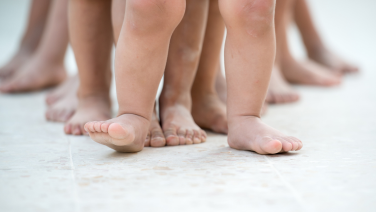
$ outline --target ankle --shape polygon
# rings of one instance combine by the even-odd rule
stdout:
[[[238,123],[243,123],[241,122],[245,120],[255,122],[260,122],[261,120],[260,115],[254,114],[256,115],[228,115],[228,125],[234,127],[236,127]]]
[[[181,105],[187,108],[188,109],[190,109],[192,104],[192,100],[191,96],[189,92],[179,92],[175,90],[175,91],[172,89],[164,89],[161,94],[159,98],[159,103],[162,109],[165,107],[167,107],[175,105]]]

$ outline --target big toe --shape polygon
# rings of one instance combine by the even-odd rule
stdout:
[[[128,145],[128,144],[132,143],[135,137],[135,135],[134,131],[131,126],[123,126],[117,123],[111,123],[108,129],[108,134],[113,138],[110,142],[115,145],[120,146]]]
[[[265,140],[261,146],[260,147],[262,151],[257,153],[264,154],[275,154],[281,152],[283,145],[282,147],[282,142],[280,140],[276,139],[269,138],[265,138]]]

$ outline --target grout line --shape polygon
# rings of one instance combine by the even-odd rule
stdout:
[[[298,191],[289,183],[288,183],[282,175],[276,168],[273,163],[269,160],[267,156],[264,155],[264,157],[268,163],[285,185],[292,193],[295,198],[298,202],[304,209],[306,208],[304,202],[304,201]]]
[[[71,176],[73,180],[74,193],[74,197],[75,205],[76,212],[80,212],[79,199],[78,194],[77,183],[75,173],[75,169],[73,161],[72,150],[71,145],[71,141],[67,135],[68,144],[69,148],[69,154],[71,170]]]

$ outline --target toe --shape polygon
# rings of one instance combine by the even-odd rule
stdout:
[[[68,124],[65,124],[64,128],[64,132],[67,134],[72,134],[72,127],[70,123],[66,123]]]
[[[187,133],[187,130],[183,128],[180,128],[178,131],[179,143],[181,145],[185,145],[186,143],[187,145],[186,141],[185,137]],[[192,144],[193,143],[189,143],[188,144]]]
[[[282,142],[282,150],[285,152],[291,151],[293,148],[293,146],[291,142],[286,139],[282,138],[278,139]]]
[[[294,137],[290,136],[289,135],[289,139],[293,142],[294,142],[297,147],[296,147],[295,151],[299,150],[303,147],[303,143],[298,139]]]
[[[82,133],[80,125],[75,125],[73,126],[72,127],[72,134],[75,135],[82,135]]]
[[[96,132],[102,132],[101,127],[101,126],[103,122],[99,121],[95,123],[93,127]]]
[[[201,130],[201,135],[200,133],[201,137],[201,143],[205,142],[207,138],[207,135],[205,131],[203,130]]]
[[[193,138],[193,142],[194,144],[198,144],[201,143],[201,134],[200,130],[195,130],[194,133]]]
[[[192,130],[188,130],[187,129],[185,138],[186,144],[193,144],[194,131]]]
[[[151,131],[149,131],[146,138],[144,143],[144,147],[149,147],[150,145],[150,134],[151,136],[150,132]]]
[[[154,147],[161,147],[166,145],[166,140],[163,134],[161,129],[160,128],[158,129],[159,128],[152,130],[151,139],[151,146]]]
[[[179,139],[177,135],[176,128],[169,128],[165,130],[164,131],[164,135],[166,140],[166,144],[169,146],[174,146],[179,145]]]
[[[281,152],[281,151],[283,148],[283,142],[278,139],[273,139],[269,137],[265,137],[260,145],[260,147],[259,149],[255,149],[253,150],[260,154],[275,154]]]

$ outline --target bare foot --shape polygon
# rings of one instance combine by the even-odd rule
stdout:
[[[63,122],[65,122],[70,119],[73,115],[77,108],[78,102],[77,96],[78,84],[78,79],[76,83],[70,87],[66,87],[64,91],[66,92],[64,93],[60,93],[63,95],[60,97],[50,105],[49,106],[46,112],[46,119],[50,121]],[[62,86],[66,86],[68,83],[65,82]],[[66,81],[73,79],[71,78],[67,80]]]
[[[149,131],[150,121],[140,116],[132,114],[124,114],[118,117],[105,121],[92,121],[85,124],[85,129],[93,140],[99,143],[107,146],[117,151],[122,152],[137,152],[142,150],[144,146],[145,139]]]
[[[323,86],[332,86],[339,85],[341,82],[340,76],[336,75],[326,68],[319,64],[315,62],[309,60],[305,62],[299,62],[293,59],[287,59],[282,62],[281,66],[281,70],[287,81],[291,83],[308,85]]]
[[[206,94],[208,95],[202,94],[196,95],[192,94],[192,116],[197,125],[203,128],[219,133],[227,134],[228,130],[227,123],[226,110],[226,106],[216,94]]]
[[[186,106],[180,104],[168,102],[168,100],[164,100],[161,94],[161,97],[159,101],[160,105],[160,115],[162,124],[162,128],[164,133],[167,145],[170,146],[202,143],[206,141],[206,135],[205,131],[201,130],[199,126],[195,123],[192,117],[190,110],[188,110]]]
[[[296,151],[301,149],[303,145],[301,141],[296,138],[291,136],[287,136],[263,123],[258,117],[250,116],[241,116],[232,119],[229,125],[229,129],[228,140],[229,146],[235,149],[242,150],[248,150],[256,152],[260,154],[274,154],[284,152],[292,151]]]
[[[156,110],[154,110],[150,124],[149,131],[145,140],[144,146],[147,147],[151,146],[152,147],[161,147],[166,145],[166,140],[164,136],[163,131],[160,125],[159,120],[156,113]]]
[[[79,80],[78,75],[76,75],[71,77],[70,77],[67,79],[61,84],[56,88],[47,94],[46,99],[46,101],[47,105],[51,105],[58,101],[59,100],[64,97],[73,90],[74,90],[75,96],[79,85]]]
[[[276,104],[294,102],[300,99],[299,94],[295,91],[293,89],[285,79],[280,70],[277,66],[274,66],[271,76],[271,77],[268,89],[266,100],[267,103]]]
[[[84,127],[85,123],[92,121],[103,121],[111,118],[111,105],[110,100],[108,95],[98,95],[89,97],[79,99],[77,109],[75,113],[64,126],[64,130],[66,134],[81,135],[86,134]]]
[[[22,92],[38,90],[46,88],[57,85],[64,81],[66,77],[66,71],[63,63],[50,62],[41,58],[34,56],[17,71],[14,75],[3,82],[0,87],[0,91],[5,93]]]
[[[337,55],[330,51],[324,48],[319,49],[321,50],[313,51],[309,52],[309,58],[310,58],[320,64],[323,65],[337,73],[343,73],[341,74],[350,73],[355,73],[359,71],[359,68],[354,65],[349,63]]]
[[[0,79],[4,80],[5,79],[10,77],[31,57],[31,52],[29,51],[25,51],[19,50],[10,60],[9,62],[2,67],[0,69]]]

